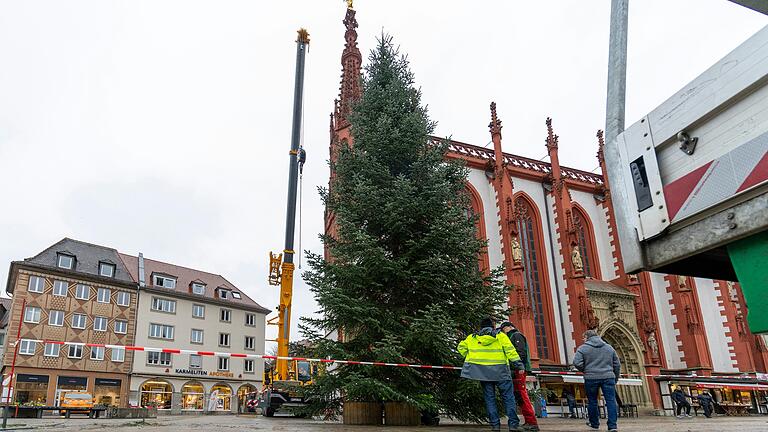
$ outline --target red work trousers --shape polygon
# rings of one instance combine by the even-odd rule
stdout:
[[[526,374],[519,371],[515,371],[513,382],[515,393],[519,395],[522,414],[525,420],[525,424],[532,425],[537,425],[537,421],[533,407],[529,399],[526,387]]]

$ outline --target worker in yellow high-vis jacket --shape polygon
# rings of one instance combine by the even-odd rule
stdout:
[[[465,359],[461,374],[463,378],[480,381],[482,387],[490,424],[493,431],[500,431],[500,418],[496,404],[495,387],[499,388],[508,418],[509,431],[519,431],[519,419],[517,415],[512,378],[510,371],[510,363],[515,369],[524,370],[524,366],[518,354],[508,337],[502,332],[496,330],[492,318],[486,318],[481,321],[480,331],[472,334],[458,344],[457,350]]]

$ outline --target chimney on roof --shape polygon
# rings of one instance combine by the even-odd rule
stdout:
[[[145,279],[145,275],[144,258],[142,253],[138,253],[138,277],[139,287],[142,288],[146,286]]]

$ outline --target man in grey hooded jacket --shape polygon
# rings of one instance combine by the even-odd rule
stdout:
[[[573,364],[578,370],[584,373],[585,388],[588,399],[588,408],[589,426],[595,429],[599,429],[599,415],[597,403],[598,391],[601,389],[606,402],[608,431],[617,431],[617,422],[618,412],[617,408],[615,386],[620,377],[621,363],[613,347],[602,340],[595,330],[587,330],[584,334],[584,343],[578,348],[574,357]]]

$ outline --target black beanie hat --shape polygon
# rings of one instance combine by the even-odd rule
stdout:
[[[486,328],[488,327],[493,328],[494,326],[493,319],[489,317],[486,317],[480,321],[480,328]]]
[[[504,321],[500,326],[500,328],[503,328],[509,326],[515,328],[517,327],[509,321]]]

